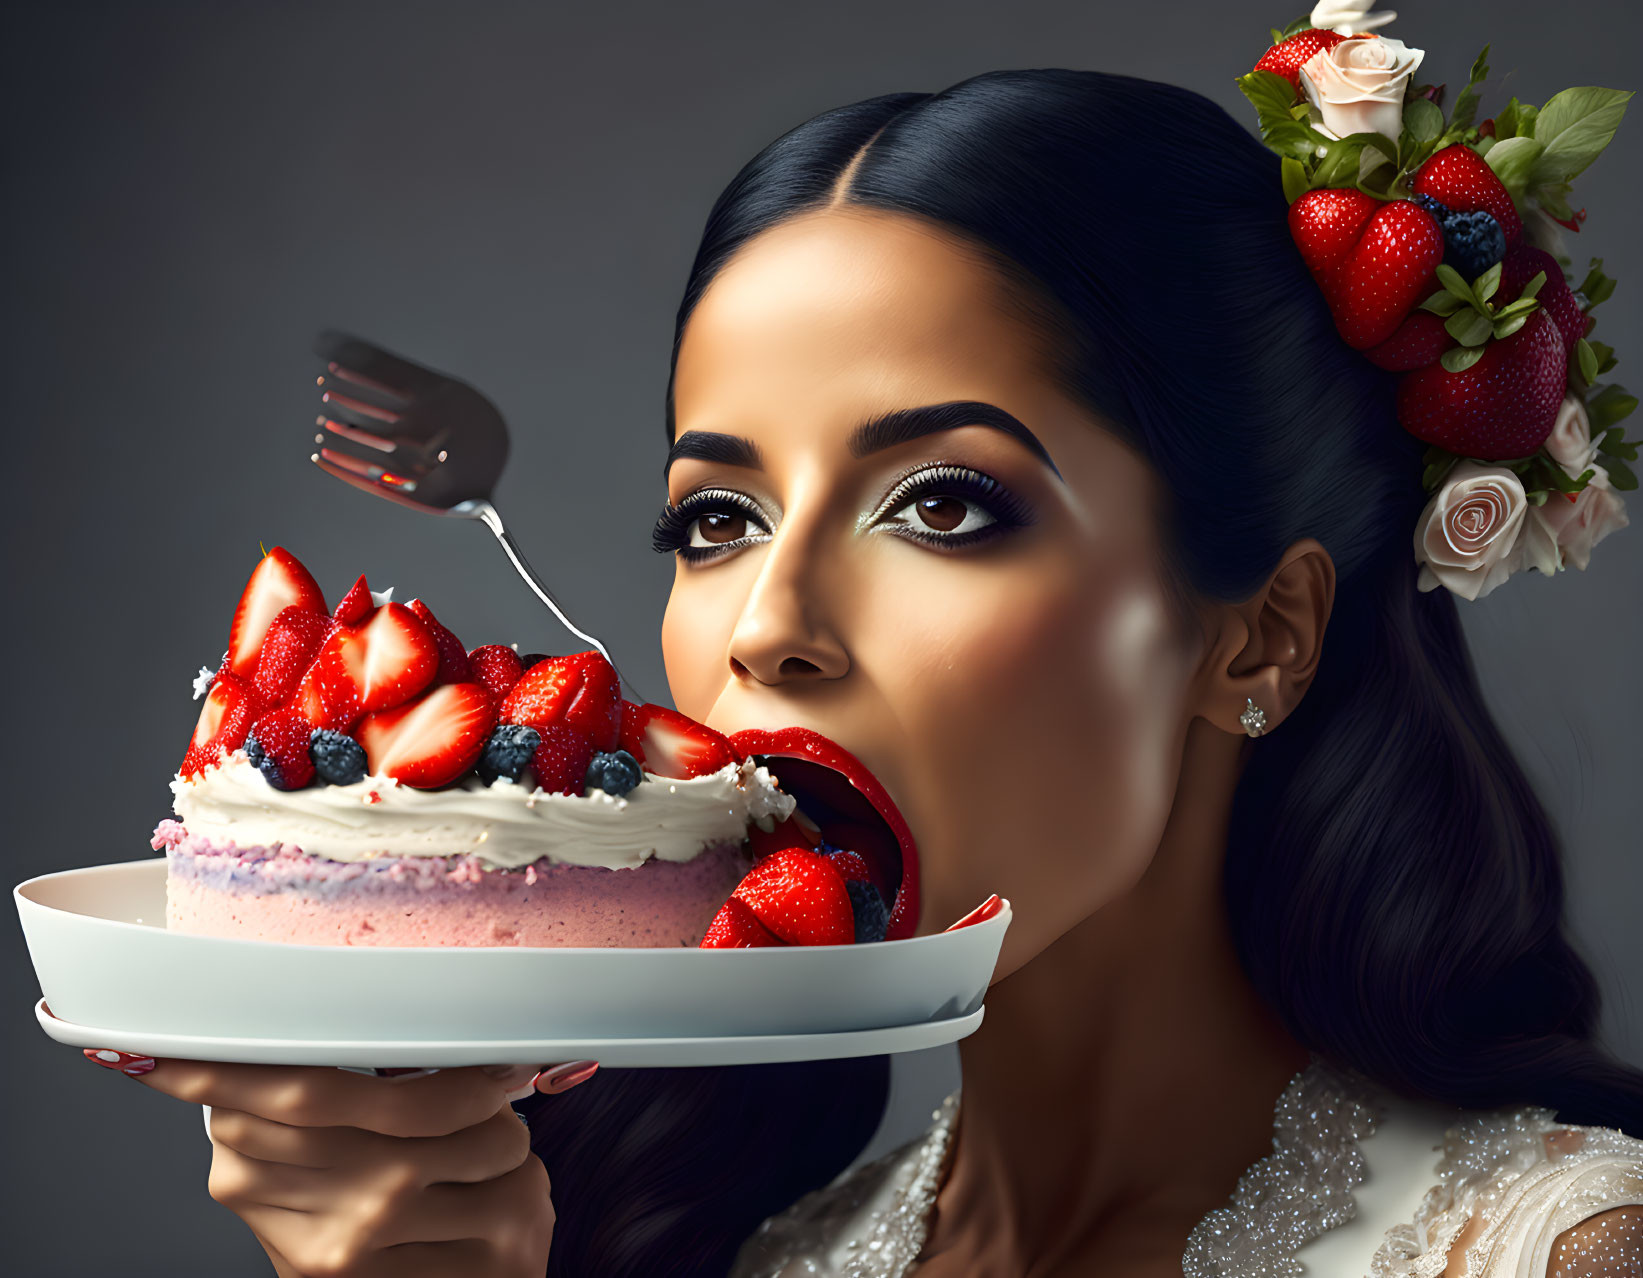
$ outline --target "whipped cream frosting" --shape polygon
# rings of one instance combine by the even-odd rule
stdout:
[[[242,847],[283,844],[329,860],[349,862],[384,856],[441,857],[471,854],[494,868],[518,868],[543,859],[570,865],[635,868],[651,857],[674,862],[689,861],[707,846],[742,840],[750,821],[767,831],[793,813],[797,800],[780,792],[775,776],[750,758],[701,777],[678,781],[648,773],[629,795],[617,798],[595,788],[583,796],[554,794],[502,779],[488,786],[473,775],[443,790],[417,790],[386,777],[368,777],[358,783],[281,791],[271,786],[240,750],[195,778],[173,777],[174,812],[191,834],[224,839]]]

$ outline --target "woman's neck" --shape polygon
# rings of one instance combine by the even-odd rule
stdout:
[[[1180,791],[1154,862],[1135,888],[1094,915],[989,990],[984,1028],[960,1044],[963,1084],[955,1141],[920,1268],[920,1277],[1016,1278],[1099,1272],[1116,1275],[1178,1272],[1186,1235],[1200,1218],[1225,1202],[1242,1172],[1271,1149],[1273,1103],[1308,1055],[1254,994],[1238,963],[1224,910],[1220,870],[1241,743],[1196,720],[1187,733]]]

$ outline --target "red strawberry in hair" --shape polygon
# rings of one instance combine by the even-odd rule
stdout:
[[[1390,339],[1417,303],[1431,290],[1444,249],[1443,231],[1434,217],[1410,201],[1381,202],[1360,192],[1324,190],[1306,193],[1291,206],[1289,220],[1292,236],[1326,298],[1340,335],[1355,349],[1366,350]]]
[[[1538,273],[1545,272],[1546,280],[1535,297],[1558,328],[1566,350],[1572,350],[1576,342],[1585,334],[1587,319],[1568,284],[1562,269],[1554,257],[1542,250],[1525,244],[1508,251],[1502,262],[1502,274],[1497,296],[1493,300],[1498,307],[1516,299],[1530,280]]]
[[[1255,65],[1254,70],[1271,72],[1287,79],[1299,95],[1299,69],[1318,52],[1328,50],[1346,38],[1330,30],[1309,29],[1298,32],[1270,48]]]
[[[1522,236],[1522,223],[1509,194],[1483,157],[1466,145],[1457,143],[1437,152],[1416,171],[1412,183],[1412,193],[1431,197],[1456,212],[1486,211],[1501,225],[1508,248],[1516,244]]]
[[[1366,358],[1382,369],[1399,372],[1422,368],[1437,361],[1455,342],[1447,332],[1443,318],[1422,310],[1410,312],[1393,336],[1364,352]]]
[[[1478,361],[1461,372],[1450,372],[1437,363],[1405,375],[1398,388],[1396,402],[1399,421],[1416,438],[1460,455],[1486,460],[1514,459],[1531,455],[1549,436],[1565,393],[1567,377],[1566,352],[1556,326],[1544,311],[1534,311],[1521,329],[1504,340],[1488,340]]]

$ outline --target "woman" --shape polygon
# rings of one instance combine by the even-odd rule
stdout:
[[[397,1083],[328,1071],[161,1063],[142,1082],[214,1108],[212,1193],[256,1229],[281,1274],[712,1274],[1161,1275],[1320,1272],[1459,1273],[1523,1249],[1502,1273],[1599,1274],[1603,1247],[1637,1247],[1643,1167],[1643,1078],[1598,1048],[1595,983],[1561,933],[1562,888],[1551,826],[1483,707],[1448,592],[1418,592],[1409,539],[1421,510],[1420,447],[1396,426],[1388,378],[1344,345],[1289,239],[1275,159],[1206,99],[1166,86],[1093,73],[1043,69],[984,74],[938,94],[894,94],[825,113],[772,143],[736,177],[712,211],[680,311],[669,400],[669,502],[655,539],[680,559],[662,637],[678,707],[720,729],[809,724],[857,753],[895,797],[920,843],[926,936],[996,891],[1015,908],[981,1030],[961,1043],[963,1083],[925,1139],[811,1198],[862,1148],[884,1104],[882,1060],[762,1069],[610,1072],[531,1107],[534,1161],[501,1099],[520,1080],[457,1070]],[[1510,1188],[1535,1178],[1591,1210],[1511,1206]],[[1440,1177],[1431,1148],[1449,1128],[1463,1162]],[[1580,1167],[1603,1169],[1603,1186],[1569,1189]]]

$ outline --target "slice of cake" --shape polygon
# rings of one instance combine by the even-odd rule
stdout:
[[[152,846],[167,853],[167,925],[185,932],[295,943],[443,946],[694,946],[754,865],[747,835],[791,829],[795,806],[765,767],[741,755],[724,736],[670,709],[621,701],[616,673],[598,653],[522,658],[511,648],[492,645],[468,651],[420,600],[405,606],[370,592],[362,576],[332,612],[311,575],[289,552],[277,547],[260,562],[240,600],[221,667],[200,677],[205,703],[173,787],[175,819],[160,822]]]

